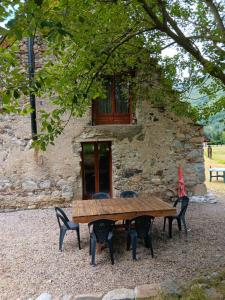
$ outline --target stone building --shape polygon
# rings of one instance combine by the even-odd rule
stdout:
[[[204,183],[203,130],[201,126],[195,124],[190,119],[176,116],[168,107],[157,107],[151,100],[151,96],[155,89],[164,88],[158,76],[154,76],[154,82],[145,94],[145,98],[137,96],[135,106],[131,104],[131,94],[127,83],[122,82],[119,76],[111,76],[108,80],[108,89],[110,97],[104,100],[96,101],[84,117],[70,121],[63,134],[57,138],[54,146],[50,145],[45,152],[31,150],[30,116],[22,117],[11,115],[0,115],[0,209],[47,207],[57,205],[65,206],[70,204],[72,199],[88,199],[94,192],[101,191],[109,192],[112,197],[118,196],[122,190],[133,190],[140,193],[154,193],[168,200],[177,194],[177,174],[179,165],[183,166],[185,184],[189,194],[204,194],[206,190]],[[37,112],[41,108],[48,108],[48,104],[42,100],[37,102]],[[152,72],[156,72],[152,65]]]

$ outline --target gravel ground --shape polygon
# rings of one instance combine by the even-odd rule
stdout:
[[[54,209],[30,210],[0,213],[0,234],[1,238],[0,259],[0,299],[27,299],[38,295],[45,291],[51,293],[55,298],[65,293],[74,295],[95,292],[106,292],[115,288],[124,287],[128,288],[147,283],[159,283],[166,280],[175,280],[181,283],[210,270],[216,270],[220,267],[225,266],[225,238],[224,234],[225,222],[225,199],[224,194],[217,194],[218,204],[191,203],[187,212],[187,221],[191,230],[186,238],[184,234],[179,234],[175,225],[173,239],[169,240],[162,232],[163,218],[157,218],[154,223],[154,243],[155,259],[150,258],[149,250],[139,243],[137,254],[138,260],[134,262],[131,257],[131,252],[126,252],[126,237],[124,232],[120,232],[115,238],[115,266],[110,265],[108,249],[104,249],[101,254],[97,255],[97,267],[90,266],[90,258],[88,253],[89,237],[87,225],[81,224],[81,232],[82,250],[78,250],[75,232],[69,232],[65,238],[64,251],[59,253],[58,246],[59,231]],[[71,210],[67,208],[66,212],[71,216]]]

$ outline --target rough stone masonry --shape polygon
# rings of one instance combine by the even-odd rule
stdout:
[[[63,133],[55,142],[54,146],[50,145],[44,153],[30,148],[31,141],[30,122],[30,116],[0,115],[0,209],[49,207],[55,205],[68,206],[73,199],[79,199],[83,198],[82,183],[82,163],[81,146],[83,142],[110,141],[112,154],[112,197],[118,196],[122,190],[132,190],[142,193],[154,193],[168,200],[177,194],[177,172],[179,164],[183,167],[185,184],[189,195],[202,195],[206,193],[204,169],[203,144],[203,128],[187,118],[177,116],[166,107],[162,109],[151,103],[151,94],[155,88],[163,88],[156,75],[154,82],[148,90],[147,97],[137,97],[134,114],[136,121],[126,125],[105,125],[91,126],[91,108],[84,117],[71,120]],[[47,100],[37,98],[37,115],[40,108],[49,110],[49,104]]]
[[[107,140],[112,142],[112,174],[113,196],[118,196],[120,191],[130,189],[145,193],[156,193],[166,198],[176,195],[177,181],[177,170],[179,165],[183,165],[185,184],[189,193],[195,195],[203,195],[206,191],[204,183],[204,165],[202,139],[202,128],[191,123],[190,120],[178,118],[170,113],[166,112],[160,112],[155,108],[149,108],[149,103],[142,103],[142,112],[138,112],[138,119],[137,124],[125,125],[107,125],[89,126],[89,116],[70,122],[63,135],[58,138],[54,146],[49,146],[46,152],[38,152],[30,148],[30,117],[6,116],[1,114],[0,119],[1,123],[0,128],[1,133],[0,144],[0,208],[24,208],[47,207],[55,205],[68,205],[72,199],[82,198],[81,143],[85,141],[103,141]]]

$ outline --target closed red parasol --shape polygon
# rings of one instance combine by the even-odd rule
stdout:
[[[181,166],[179,166],[178,171],[178,194],[179,198],[186,196],[185,184],[184,183],[183,171]]]

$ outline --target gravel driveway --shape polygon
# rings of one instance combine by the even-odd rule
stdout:
[[[75,232],[69,232],[65,238],[64,251],[59,253],[58,246],[59,231],[54,209],[46,209],[30,210],[0,213],[0,234],[1,238],[0,259],[0,299],[25,299],[36,296],[45,291],[51,293],[55,298],[65,293],[76,295],[93,292],[105,292],[120,287],[132,287],[146,283],[160,282],[171,279],[182,283],[211,269],[214,270],[225,265],[225,195],[217,194],[218,204],[191,203],[187,212],[187,221],[191,230],[186,238],[184,234],[179,234],[175,225],[173,239],[169,240],[162,232],[163,219],[157,218],[154,223],[154,243],[155,259],[150,258],[149,250],[139,243],[137,254],[138,260],[134,262],[131,258],[131,253],[126,251],[126,237],[124,232],[119,232],[115,239],[115,266],[110,265],[108,249],[103,250],[101,254],[97,255],[97,267],[90,266],[90,258],[88,253],[89,237],[87,225],[81,224],[81,241],[82,250],[78,250]],[[70,217],[71,209],[65,209]]]

